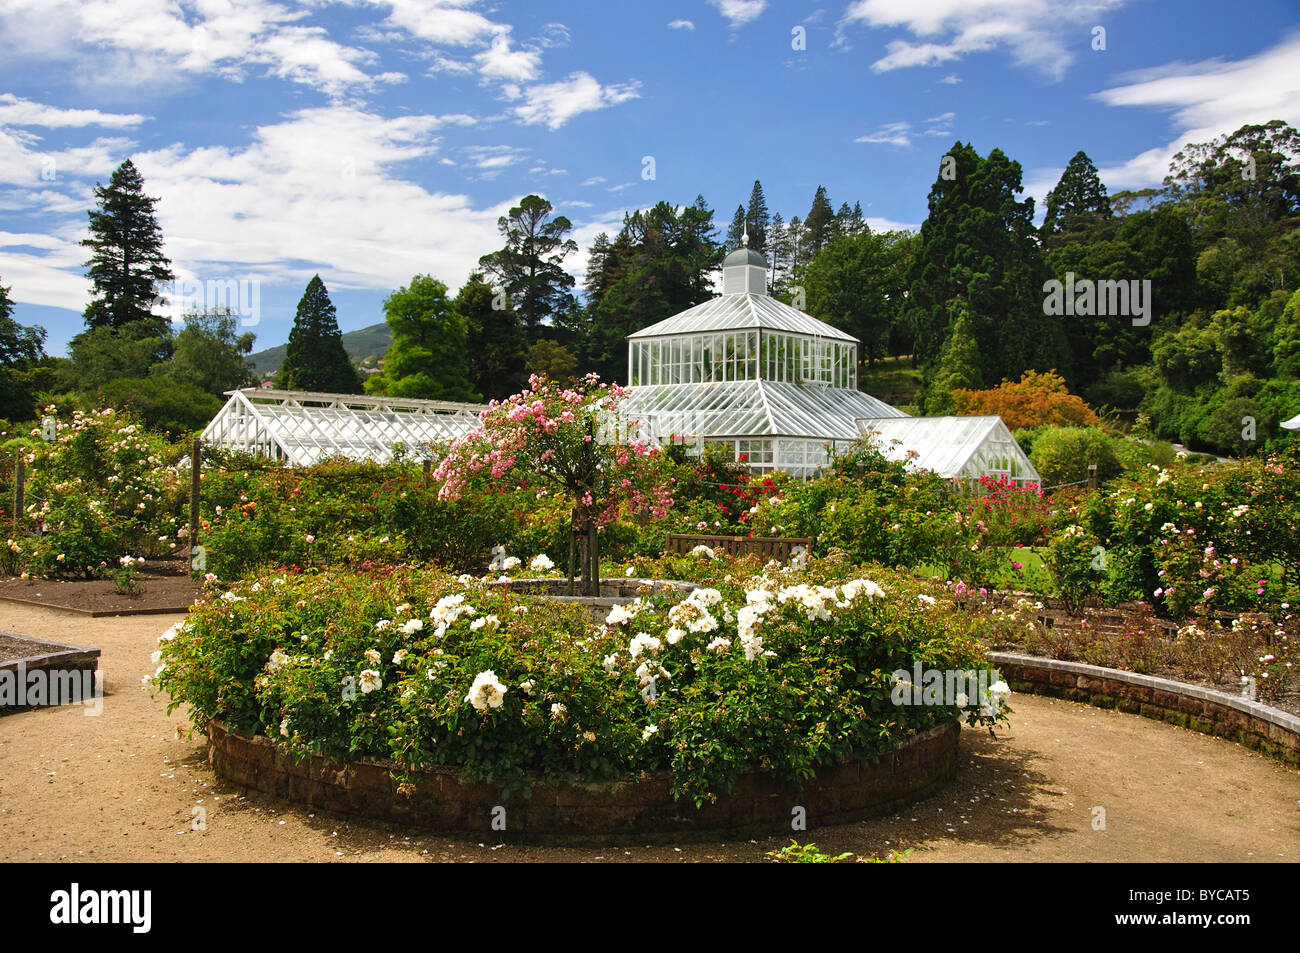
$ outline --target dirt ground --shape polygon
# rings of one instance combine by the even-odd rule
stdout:
[[[1047,698],[1013,695],[1012,727],[997,737],[965,729],[959,777],[948,789],[899,815],[853,824],[786,833],[762,840],[690,845],[592,849],[504,846],[494,839],[442,835],[319,813],[240,790],[216,777],[207,764],[203,740],[175,736],[185,719],[139,687],[160,633],[180,615],[93,618],[0,602],[0,631],[101,648],[106,691],[101,715],[89,718],[79,705],[0,717],[0,861],[759,861],[794,837],[829,853],[851,852],[859,858],[884,856],[890,849],[914,849],[907,862],[1026,861],[1295,861],[1300,859],[1300,773],[1226,741],[1132,716]],[[201,808],[207,829],[191,830]]]
[[[110,612],[155,612],[161,610],[172,610],[191,604],[200,592],[200,588],[189,575],[187,562],[168,559],[146,567],[138,576],[139,588],[135,593],[121,594],[110,579],[25,579],[15,576],[0,577],[0,599],[16,599],[45,606],[59,606],[102,614]]]

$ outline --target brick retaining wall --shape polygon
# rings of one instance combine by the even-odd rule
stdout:
[[[249,737],[229,731],[215,719],[208,725],[209,757],[216,773],[234,783],[310,807],[439,830],[514,841],[617,844],[700,837],[790,834],[794,807],[805,809],[807,829],[890,813],[936,792],[956,775],[960,727],[955,721],[914,736],[873,766],[847,764],[822,770],[800,790],[758,772],[741,776],[734,792],[698,809],[689,801],[671,798],[671,776],[663,772],[608,784],[534,783],[530,795],[503,797],[495,784],[461,782],[458,768],[438,765],[419,773],[413,789],[401,794],[385,763],[369,761],[335,764],[315,755],[298,763],[265,737]],[[505,807],[505,831],[493,828],[494,808]]]
[[[987,655],[1014,691],[1047,695],[1152,718],[1237,742],[1300,769],[1300,717],[1237,695],[1172,680],[1086,664],[1010,653],[992,652]]]

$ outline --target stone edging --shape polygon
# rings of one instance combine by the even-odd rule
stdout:
[[[1093,665],[1011,653],[991,652],[987,655],[1014,691],[1053,696],[1160,720],[1243,744],[1292,767],[1300,768],[1300,717],[1243,697],[1193,684]]]
[[[434,766],[418,774],[414,786],[400,790],[386,763],[367,760],[338,765],[314,755],[298,763],[265,737],[246,737],[213,720],[208,724],[209,758],[216,773],[231,782],[314,808],[433,829],[515,841],[616,844],[709,837],[789,834],[795,807],[803,808],[808,829],[890,813],[934,793],[955,777],[961,726],[954,720],[913,736],[873,766],[850,763],[822,770],[800,790],[758,772],[741,776],[733,793],[698,809],[689,801],[672,799],[669,773],[646,774],[636,779],[598,784],[535,782],[528,796],[503,797],[495,784],[461,781],[456,766]],[[492,822],[504,820],[504,830]]]
[[[105,617],[187,613],[192,606],[191,604],[174,607],[127,608],[119,609],[87,609],[23,598],[11,595],[0,595],[0,601],[20,605],[70,613],[95,618]]]

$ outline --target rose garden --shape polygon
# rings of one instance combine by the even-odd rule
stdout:
[[[110,579],[118,590],[145,599],[158,581],[140,568],[193,563],[197,602],[163,629],[143,691],[112,683],[105,709],[129,689],[158,712],[180,710],[195,738],[207,737],[215,777],[271,804],[502,842],[589,845],[785,837],[911,810],[958,782],[971,751],[998,751],[1019,707],[1047,695],[1145,716],[1226,738],[1273,761],[1294,780],[1300,688],[1296,449],[1223,463],[1151,462],[1141,441],[1129,441],[1124,471],[1102,485],[1053,492],[987,479],[973,486],[910,470],[862,441],[811,480],[756,474],[726,458],[633,440],[618,409],[625,392],[590,377],[563,388],[544,379],[483,413],[479,428],[435,452],[433,468],[408,451],[385,465],[334,460],[299,469],[212,450],[204,455],[198,540],[188,538],[188,452],[112,411],[56,419],[53,433],[17,436],[30,479],[3,556],[14,580]],[[670,548],[669,537],[813,540],[780,559],[730,555],[707,541]]]

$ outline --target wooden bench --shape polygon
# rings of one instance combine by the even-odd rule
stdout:
[[[666,554],[688,555],[696,546],[706,546],[716,553],[724,552],[734,556],[756,555],[765,560],[775,559],[780,562],[788,561],[794,554],[795,549],[801,547],[804,553],[811,554],[813,539],[809,537],[796,538],[692,535],[669,533],[666,542]]]

